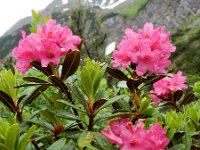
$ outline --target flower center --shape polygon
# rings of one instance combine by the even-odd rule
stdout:
[[[52,38],[52,32],[48,32],[48,38]]]

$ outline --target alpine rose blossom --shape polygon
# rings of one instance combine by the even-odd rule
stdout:
[[[186,80],[186,77],[182,75],[182,73],[180,70],[178,73],[173,75],[173,77],[166,77],[158,81],[153,84],[153,89],[155,90],[151,91],[151,95],[150,95],[154,102],[154,104],[158,104],[159,103],[161,99],[159,97],[167,98],[169,93],[171,93],[175,92],[179,90],[184,90],[188,88],[189,87],[185,84]]]
[[[175,51],[176,50],[175,46],[172,45],[169,40],[170,33],[164,33],[164,27],[161,27],[154,29],[152,23],[146,23],[143,29],[139,29],[138,32],[134,32],[134,27],[125,29],[125,35],[115,51],[113,52],[113,56],[114,60],[112,61],[113,67],[117,67],[122,66],[123,70],[124,69],[128,66],[132,64],[130,63],[136,64],[136,72],[138,76],[143,76],[146,72],[150,72],[154,74],[166,73],[165,69],[171,65],[171,61],[167,59],[170,57],[171,53]]]
[[[105,137],[113,144],[117,144],[120,148],[120,150],[161,150],[165,148],[168,145],[169,141],[166,137],[166,130],[162,128],[159,128],[159,124],[158,122],[154,124],[147,130],[145,130],[143,122],[138,122],[135,127],[131,124],[133,123],[127,119],[121,119],[119,120],[111,121],[107,128],[107,131],[104,130],[100,133]]]
[[[13,56],[17,59],[16,66],[21,73],[25,73],[28,69],[32,67],[30,63],[33,61],[41,62],[41,67],[46,67],[51,63],[55,64],[59,64],[60,62],[60,58],[65,55],[67,55],[70,50],[77,50],[79,45],[80,45],[81,41],[80,37],[77,36],[72,33],[71,29],[67,26],[63,27],[59,24],[56,24],[56,21],[52,19],[49,19],[47,23],[42,27],[38,26],[37,29],[37,33],[31,33],[30,35],[26,36],[26,32],[22,31],[21,30],[22,38],[19,42],[18,47],[14,48],[13,52]]]

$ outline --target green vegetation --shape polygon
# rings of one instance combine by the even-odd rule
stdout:
[[[121,14],[126,17],[131,18],[136,16],[139,12],[140,11],[145,8],[146,4],[150,1],[148,0],[136,0],[136,2],[134,4],[130,5],[130,4],[125,7],[118,9],[115,10],[115,12]]]
[[[178,69],[184,71],[189,77],[189,82],[193,83],[199,80],[200,79],[199,74],[200,76],[200,63],[199,59],[200,55],[200,25],[199,27],[200,19],[200,13],[196,15],[179,27],[173,32],[172,33],[172,40],[175,45],[176,45],[177,49],[176,53],[173,56],[173,61],[176,65]]]
[[[0,118],[0,149],[3,150],[26,150],[26,149],[33,134],[35,132],[36,126],[32,126],[28,131],[20,136],[20,129],[19,124],[11,122],[12,121],[8,122],[8,120]],[[14,116],[13,119],[14,121]]]

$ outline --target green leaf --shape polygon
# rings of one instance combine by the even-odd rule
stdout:
[[[63,150],[75,150],[76,148],[76,143],[72,140],[71,140],[66,144],[65,145],[62,149]]]
[[[16,81],[16,75],[13,74],[11,70],[2,70],[0,73],[0,90],[4,91],[6,93],[12,97],[13,99],[17,99],[16,90],[14,87],[15,87]]]
[[[25,133],[21,136],[19,144],[17,148],[17,150],[26,150],[26,148],[29,142],[31,142],[31,138],[34,133],[36,129],[36,126],[32,126],[27,132],[28,133]]]
[[[84,119],[77,116],[71,113],[67,112],[63,113],[64,112],[58,112],[50,110],[49,110],[51,113],[61,118],[63,118],[69,120],[75,120],[82,121],[86,126],[87,124],[84,120]]]
[[[125,97],[125,95],[118,95],[120,96],[116,96],[110,99],[100,107],[97,111],[97,112],[107,107],[113,103]]]
[[[86,58],[85,61],[85,67],[84,65],[81,71],[81,78],[82,88],[83,86],[82,90],[87,96],[89,100],[93,102],[94,100],[93,90],[94,83],[98,75],[100,67],[100,64],[94,61],[92,61],[88,58]]]
[[[106,71],[113,77],[119,79],[119,80],[123,80],[127,81],[128,79],[128,77],[121,71],[117,69],[112,69],[114,68],[107,67]]]
[[[79,108],[76,106],[67,101],[63,100],[57,100],[57,101],[62,103],[75,109],[78,111],[82,112],[82,113],[86,114],[86,111],[80,108]]]
[[[117,102],[113,103],[113,105],[112,105],[115,110],[120,110],[121,109],[125,111],[131,112],[132,110],[131,111],[131,106],[129,104],[126,100],[120,100]]]
[[[95,137],[95,141],[96,141],[99,146],[100,144],[101,149],[104,150],[115,150],[115,149],[111,143],[104,137],[100,134],[98,132]]]
[[[45,23],[50,19],[51,19],[51,16],[49,15],[50,16],[45,16],[43,20],[44,24]]]
[[[19,132],[19,128],[18,124],[15,124],[11,125],[6,134],[5,140],[5,144],[9,149],[10,150],[15,150],[15,146],[16,140],[18,136]]]
[[[31,33],[36,33],[37,31],[37,27],[35,25],[31,24],[32,25],[29,29]]]
[[[4,144],[0,143],[0,150],[9,150],[9,148]]]
[[[51,131],[52,131],[52,127],[53,129],[52,124],[49,123],[45,121],[40,121],[39,123],[37,119],[37,121],[35,120],[29,120],[26,122],[39,126],[37,127],[42,127]],[[38,138],[37,137],[37,139],[38,139]],[[40,139],[40,138],[39,137],[39,139]]]
[[[51,146],[46,149],[48,150],[61,150],[64,146],[66,142],[66,139],[62,138],[52,144]]]
[[[92,83],[93,85],[92,81],[93,82],[90,76],[88,76],[88,73],[84,70],[82,70],[81,73],[81,88],[80,86],[81,89],[85,94],[88,98],[89,99],[93,101],[93,97],[92,92],[93,94],[93,88]]]
[[[33,22],[35,25],[39,25],[41,21],[42,16],[37,12],[34,10],[32,10],[32,16]]]
[[[75,98],[76,99],[80,102],[79,103],[83,105],[85,109],[87,108],[86,104],[86,100],[84,98],[84,96],[83,96],[78,88],[74,86],[71,86],[71,89],[73,94]]]
[[[94,62],[96,61],[91,60],[88,58],[85,59],[85,64],[82,69],[81,72],[81,78],[80,87],[81,89],[85,94],[88,98],[89,102],[92,103],[94,102],[94,98],[98,90],[100,83],[100,82],[105,71],[107,65],[103,64],[105,65],[102,67],[101,67],[99,62]]]
[[[194,126],[195,126],[195,127],[198,132],[200,127],[198,127],[198,122],[195,122],[191,117],[187,116],[185,117],[188,118],[189,118]],[[194,116],[194,115],[193,114],[193,116]]]
[[[168,128],[169,126],[169,129],[175,129],[176,132],[181,130],[184,129],[183,131],[186,131],[184,128],[188,127],[188,121],[186,121],[186,119],[188,120],[183,113],[179,113],[181,112],[177,113],[176,111],[169,111],[171,112],[167,112],[165,118],[165,123]]]
[[[141,114],[147,109],[150,103],[150,99],[147,99],[145,96],[140,102],[140,106],[139,111]]]
[[[98,150],[96,148],[91,145],[92,140],[94,139],[95,133],[93,132],[87,131],[83,131],[79,137],[77,142],[78,146],[82,149],[86,147],[88,147],[92,150]]]
[[[95,101],[96,101],[106,96],[104,96],[105,92],[105,89],[101,89],[103,88],[99,89],[97,93],[95,95],[95,99],[94,97]]]
[[[34,100],[44,91],[50,86],[48,85],[42,85],[40,86],[34,90],[34,91],[26,100],[22,107],[22,110],[24,106],[28,104],[29,104]]]
[[[64,62],[62,66],[61,79],[64,80],[70,76],[75,73],[78,68],[80,61],[80,51],[76,50],[71,51],[69,54],[66,55]]]
[[[199,81],[195,83],[194,86],[193,91],[198,92],[196,93],[200,93],[200,81]]]
[[[41,116],[43,118],[50,122],[50,123],[57,124],[57,119],[52,113],[47,110],[49,109],[42,109],[44,110],[40,110],[39,113]]]
[[[183,144],[179,144],[177,145],[176,145],[168,149],[169,150],[185,150],[185,145]]]
[[[96,96],[96,94],[99,88],[100,83],[103,77],[103,76],[105,73],[107,66],[107,64],[104,64],[100,69],[97,77],[94,83],[93,88],[93,95]]]
[[[10,125],[16,124],[17,120],[17,116],[13,114],[12,113],[9,117],[8,119],[7,117],[7,121],[8,121]]]
[[[8,131],[10,125],[9,124],[7,121],[8,120],[2,119],[1,118],[0,132],[0,139],[2,143],[4,143],[7,131]]]
[[[190,135],[186,132],[186,133],[183,137],[183,142],[185,145],[185,150],[191,150],[192,143],[192,139]]]
[[[45,24],[51,17],[52,16],[47,16],[43,18],[40,14],[41,13],[35,12],[37,11],[32,10],[32,20],[31,27],[29,29],[32,33],[36,33],[37,31],[37,26],[43,24],[44,23]]]
[[[152,117],[155,111],[155,108],[149,108],[145,110],[142,114],[144,117]]]

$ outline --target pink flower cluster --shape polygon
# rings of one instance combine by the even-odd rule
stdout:
[[[169,93],[176,92],[174,91],[180,90],[184,90],[188,88],[189,87],[185,84],[186,80],[186,77],[184,76],[182,76],[182,72],[180,70],[178,73],[173,75],[173,77],[166,77],[154,83],[153,86],[154,90],[150,92],[153,94],[150,95],[154,102],[154,104],[158,104],[160,102],[160,98],[159,97],[167,98]]]
[[[65,55],[70,51],[68,50],[74,50],[78,49],[78,44],[79,46],[81,41],[80,37],[73,35],[73,34],[70,28],[66,26],[62,27],[60,24],[56,24],[56,20],[51,19],[42,27],[37,26],[37,33],[31,33],[30,35],[26,36],[26,32],[22,31],[22,35],[23,39],[20,40],[18,47],[16,47],[13,51],[13,55],[17,60],[16,66],[21,73],[25,73],[28,69],[32,67],[30,63],[30,62],[34,61],[41,62],[42,67],[47,67],[49,63],[59,64],[60,62],[60,57],[64,56]]]
[[[117,49],[113,53],[114,60],[113,61],[113,67],[117,67],[120,66],[124,69],[129,65],[132,63],[137,65],[136,67],[136,71],[137,75],[141,76],[143,75],[148,71],[154,74],[165,73],[167,73],[165,69],[171,65],[171,61],[169,60],[168,59],[172,52],[176,50],[175,46],[172,45],[169,40],[170,33],[164,33],[164,27],[160,27],[155,29],[153,29],[153,24],[151,23],[146,23],[143,30],[141,29],[138,30],[138,33],[134,32],[134,27],[125,29],[125,35],[122,40]]]
[[[101,131],[101,134],[107,138],[112,144],[116,144],[120,146],[120,150],[161,150],[165,148],[168,145],[169,141],[166,137],[166,130],[162,128],[159,128],[159,124],[157,123],[156,123],[147,130],[145,130],[143,122],[138,122],[135,127],[133,127],[132,122],[127,119],[120,119],[122,120],[114,121],[110,122],[109,127],[108,125],[107,131]]]

